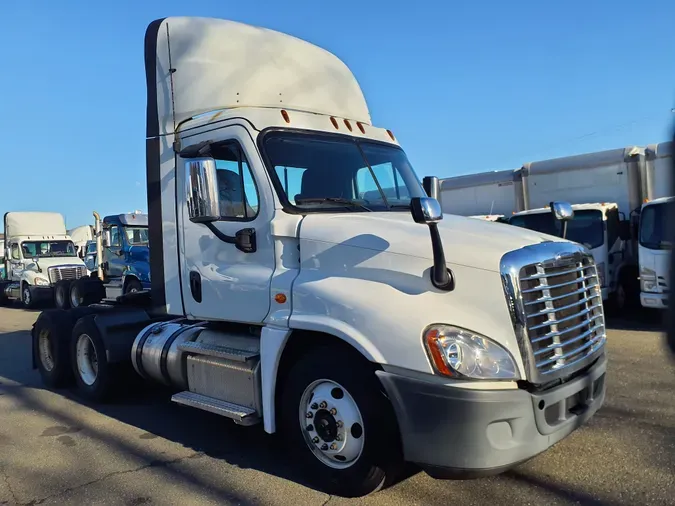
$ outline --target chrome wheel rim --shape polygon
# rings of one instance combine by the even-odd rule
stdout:
[[[353,398],[345,388],[332,380],[321,379],[313,382],[307,386],[300,399],[299,412],[300,429],[306,444],[319,461],[329,467],[336,469],[345,469],[351,467],[359,458],[363,451],[365,437],[363,420],[358,406]]]
[[[92,339],[86,334],[81,334],[78,338],[76,345],[76,357],[78,372],[80,377],[85,384],[89,386],[93,385],[97,378],[98,370],[98,359]]]
[[[65,298],[65,296],[61,287],[60,287],[56,289],[55,297],[57,305],[61,307],[64,306]]]
[[[40,359],[44,369],[50,373],[54,368],[54,362],[52,350],[52,344],[49,330],[43,328],[38,335],[38,348]]]
[[[24,303],[25,305],[29,305],[31,302],[31,296],[30,289],[27,287],[25,287],[23,291],[23,297]]]

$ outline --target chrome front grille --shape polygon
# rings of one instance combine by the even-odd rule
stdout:
[[[49,266],[48,271],[49,278],[51,283],[54,284],[62,280],[73,280],[78,279],[86,275],[86,269],[84,266],[72,265],[68,266],[50,267]]]
[[[502,260],[502,277],[523,358],[531,381],[541,383],[570,374],[594,360],[605,343],[606,338],[601,290],[598,274],[591,254],[578,244],[557,242],[534,245],[506,254]]]

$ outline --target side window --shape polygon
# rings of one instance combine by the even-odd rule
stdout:
[[[259,201],[257,188],[249,166],[241,147],[235,143],[226,143],[212,148],[217,170],[221,220],[235,220],[250,221],[258,215]]]
[[[370,201],[377,200],[382,200],[382,196],[373,177],[373,173],[384,194],[387,199],[409,201],[410,197],[408,189],[398,171],[390,162],[372,166],[372,174],[368,167],[361,168],[357,171],[356,178],[357,194],[359,199]]]
[[[293,204],[295,204],[295,198],[302,193],[302,181],[303,175],[307,169],[303,168],[290,167],[276,166],[275,170],[283,187],[289,201]]]
[[[20,255],[19,246],[18,244],[12,244],[11,247],[11,258],[15,260],[19,260],[21,259]]]
[[[607,222],[606,220],[607,228],[608,245],[610,249],[614,245],[617,240],[619,236],[619,215],[618,210],[612,209],[607,212]]]
[[[122,246],[119,227],[117,226],[112,226],[110,229],[111,242],[110,246],[113,247],[120,247]]]

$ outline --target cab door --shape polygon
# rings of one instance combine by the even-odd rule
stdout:
[[[177,158],[177,181],[179,190],[180,252],[182,296],[186,314],[195,318],[216,319],[248,323],[261,323],[268,313],[270,306],[270,285],[275,266],[274,244],[271,237],[271,222],[274,212],[274,202],[272,190],[252,139],[245,127],[235,125],[189,140],[191,144],[213,138],[215,132],[219,140],[211,145],[211,153],[216,163],[220,201],[220,219],[212,224],[222,234],[232,237],[239,231],[247,228],[255,230],[256,248],[254,252],[245,252],[219,238],[204,224],[191,222],[187,208],[187,192],[191,191],[186,182],[185,159]]]

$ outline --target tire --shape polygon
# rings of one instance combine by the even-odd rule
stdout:
[[[68,309],[71,307],[70,300],[70,286],[72,282],[69,280],[63,280],[56,283],[54,290],[54,303],[56,308],[61,309]]]
[[[139,280],[135,278],[130,278],[126,283],[123,291],[123,295],[127,295],[127,294],[140,291],[143,289],[141,284]]]
[[[116,391],[117,371],[115,365],[107,362],[107,356],[105,346],[95,322],[95,313],[81,318],[75,323],[71,336],[70,345],[70,353],[72,369],[79,394],[89,401],[100,402],[109,400]]]
[[[73,378],[69,352],[69,344],[72,325],[71,315],[66,311],[54,309],[43,311],[35,322],[32,330],[33,350],[35,357],[35,363],[43,381],[48,387],[59,388],[72,384]]]
[[[31,309],[35,307],[35,303],[31,288],[27,283],[23,282],[21,285],[21,303],[25,309]]]
[[[292,366],[282,386],[279,421],[282,433],[291,450],[298,455],[296,460],[309,474],[314,485],[326,493],[346,497],[359,497],[375,492],[393,483],[402,468],[403,462],[399,431],[393,409],[374,373],[372,366],[360,354],[342,348],[322,346],[309,351]],[[314,399],[328,399],[326,405],[314,403],[308,392],[314,392]],[[338,462],[335,454],[343,459]],[[334,435],[341,434],[339,439]]]
[[[70,303],[71,307],[81,307],[100,302],[104,297],[104,289],[100,280],[87,277],[83,277],[72,282],[70,286],[69,295]]]

